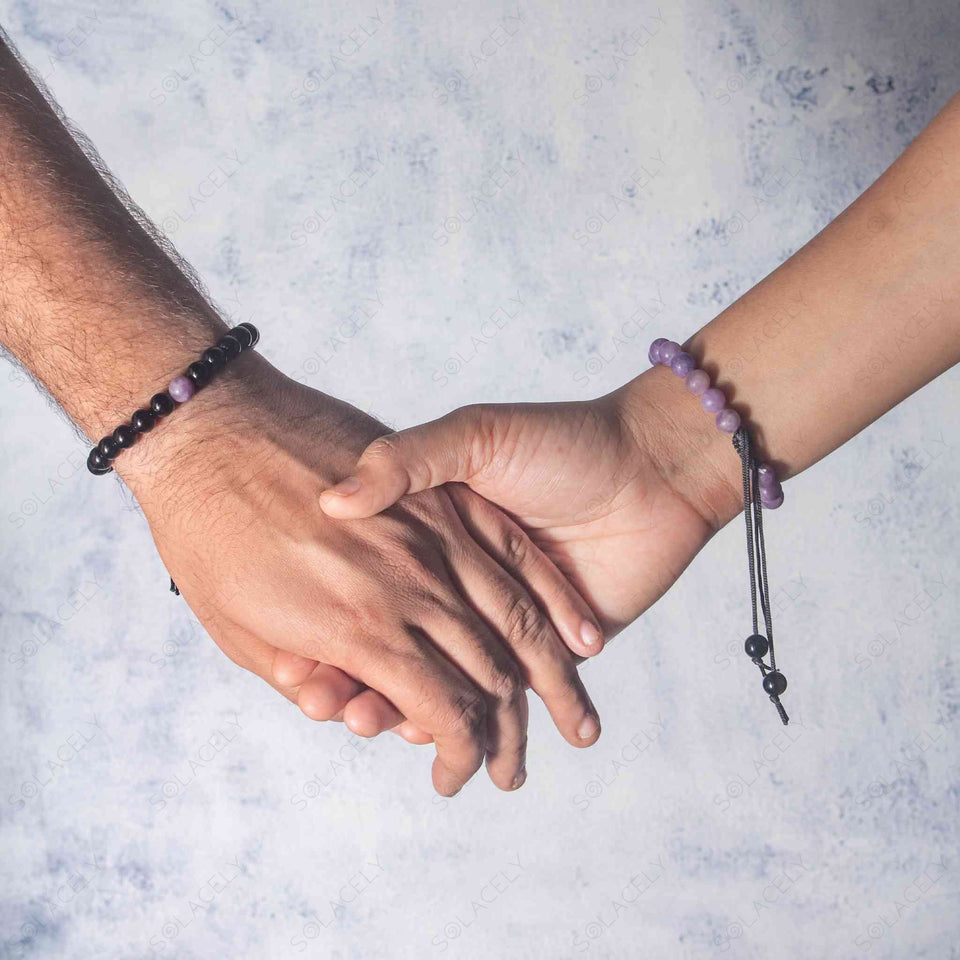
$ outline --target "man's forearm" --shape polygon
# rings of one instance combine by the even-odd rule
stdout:
[[[765,457],[777,463],[780,477],[795,475],[835,449],[895,405],[960,360],[960,99],[958,95],[869,190],[796,254],[697,333],[685,345],[751,425]],[[730,443],[666,369],[658,366],[622,389],[624,404],[648,402],[651,394],[684,436],[678,442],[689,450],[688,462],[677,467],[693,483],[702,483],[701,460],[706,456],[715,466],[714,515],[720,522],[741,507],[738,460],[729,452]]]
[[[83,152],[7,46],[0,40],[0,340],[38,379],[93,441],[111,430],[211,345],[227,328],[178,264],[120,199],[93,162]],[[239,365],[256,364],[243,356]]]

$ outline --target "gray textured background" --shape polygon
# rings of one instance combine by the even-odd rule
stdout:
[[[958,370],[941,378],[789,487],[788,506],[771,521],[770,558],[793,725],[781,730],[740,650],[746,619],[741,527],[717,536],[671,593],[584,671],[606,729],[594,750],[569,749],[533,705],[528,786],[505,796],[480,777],[452,802],[432,796],[429,752],[389,737],[361,743],[339,725],[313,725],[257,679],[232,666],[170,594],[143,520],[116,483],[86,475],[83,445],[13,366],[0,369],[2,746],[0,955],[4,957],[352,958],[493,957],[960,957],[957,683]],[[609,390],[642,369],[653,336],[684,338],[788,256],[872,182],[958,87],[960,35],[954,2],[730,3],[524,2],[521,7],[462,3],[72,3],[5,0],[2,23],[130,192],[196,266],[224,311],[262,326],[264,354],[286,371],[403,426],[469,401],[590,397]],[[866,379],[886,361],[866,345],[850,375]]]

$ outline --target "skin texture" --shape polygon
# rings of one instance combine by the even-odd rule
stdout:
[[[265,679],[315,718],[340,716],[336,702],[368,685],[386,694],[417,728],[414,739],[435,741],[434,786],[446,796],[455,793],[484,761],[496,786],[513,790],[524,782],[528,685],[541,695],[564,737],[575,746],[589,746],[600,736],[599,720],[579,679],[571,650],[585,656],[602,648],[595,617],[587,605],[511,519],[464,487],[425,493],[360,524],[329,519],[317,507],[320,491],[343,478],[362,450],[387,428],[351,407],[283,376],[255,352],[249,352],[115,461],[115,469],[139,500],[160,555],[200,622],[231,659]],[[94,441],[124,421],[227,330],[198,281],[99,163],[92,148],[47,103],[9,48],[0,41],[0,339]],[[336,679],[335,697],[308,682],[313,675]]]
[[[749,426],[763,458],[773,463],[781,480],[801,473],[960,359],[960,98],[956,95],[888,171],[820,234],[684,344]],[[671,372],[661,366],[642,374],[612,395],[582,404],[480,406],[459,410],[438,421],[377,439],[362,456],[351,477],[321,496],[323,510],[336,518],[368,517],[407,494],[453,480],[461,481],[513,514],[593,605],[609,635],[642,612],[671,585],[713,531],[742,509],[739,463],[729,443]],[[399,717],[369,692],[361,699],[337,702],[358,727],[384,729]],[[407,724],[401,729],[410,739],[417,733]]]

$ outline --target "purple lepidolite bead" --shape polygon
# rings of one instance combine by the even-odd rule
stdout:
[[[701,404],[704,410],[710,413],[719,413],[726,405],[726,398],[723,392],[719,389],[715,387],[711,387],[703,392],[700,398]]]
[[[736,432],[740,425],[740,417],[737,412],[729,408],[723,408],[716,416],[715,422],[718,429],[724,432],[732,434]]]
[[[194,394],[196,389],[194,384],[189,378],[181,375],[173,379],[170,383],[167,391],[172,399],[181,404],[190,399]]]
[[[688,353],[682,351],[673,358],[670,364],[671,370],[679,377],[684,378],[695,368],[696,364],[693,356]]]
[[[784,501],[784,495],[781,489],[775,497],[769,497],[761,487],[761,504],[764,509],[774,510],[780,507]]]
[[[710,386],[710,379],[708,374],[704,371],[700,369],[694,369],[687,374],[685,378],[685,385],[689,392],[695,396],[701,396]]]
[[[659,351],[660,363],[669,366],[677,355],[682,352],[680,346],[675,342],[669,340],[662,344]]]
[[[771,464],[765,462],[758,465],[758,476],[761,486],[766,485],[770,485],[777,482],[776,472],[774,468]]]

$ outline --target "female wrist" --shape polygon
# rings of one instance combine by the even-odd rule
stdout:
[[[742,479],[740,461],[728,435],[718,431],[711,417],[705,416],[699,402],[687,392],[668,368],[656,365],[614,392],[611,397],[636,446],[649,456],[670,488],[698,512],[710,529],[717,531],[743,510]]]

